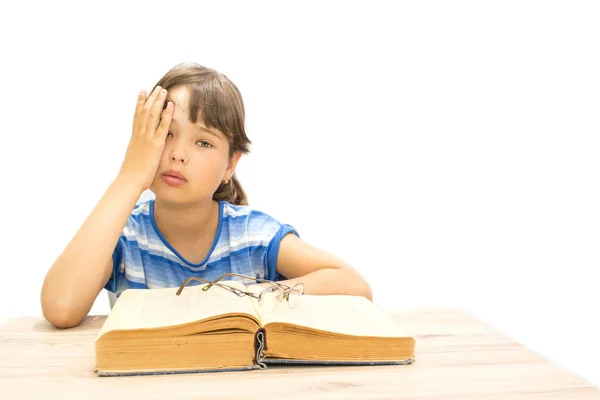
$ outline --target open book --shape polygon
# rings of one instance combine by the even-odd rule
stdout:
[[[241,297],[216,285],[203,292],[203,285],[187,286],[180,294],[176,296],[177,288],[153,289],[128,289],[119,297],[95,340],[96,365],[95,370],[101,376],[236,370],[264,368],[270,363],[371,365],[376,364],[410,364],[414,358],[415,340],[407,334],[383,311],[364,297],[335,295],[325,296],[303,295],[294,308],[289,308],[285,301],[269,312],[264,312],[254,298],[247,296]],[[236,280],[222,283],[245,291],[252,290]]]

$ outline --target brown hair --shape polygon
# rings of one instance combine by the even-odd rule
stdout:
[[[196,63],[186,62],[177,65],[169,70],[155,85],[170,90],[177,86],[186,86],[190,91],[189,114],[191,123],[197,123],[199,111],[203,122],[208,128],[215,128],[224,133],[229,142],[229,159],[237,152],[248,154],[251,143],[245,132],[245,110],[241,94],[237,86],[224,75],[213,69],[205,67]],[[226,185],[221,183],[213,195],[213,200],[224,200],[236,205],[247,205],[248,201],[245,192],[234,174]]]

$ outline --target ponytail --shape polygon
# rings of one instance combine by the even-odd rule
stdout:
[[[241,185],[238,180],[234,174],[227,184],[221,183],[221,184],[213,195],[213,200],[222,200],[226,201],[235,205],[248,205],[248,200],[246,195]]]

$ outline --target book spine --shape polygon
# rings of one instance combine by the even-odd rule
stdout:
[[[264,351],[266,348],[266,331],[262,328],[256,332],[255,337],[255,358],[254,362],[258,365],[260,369],[266,369],[267,365],[264,362],[265,357],[264,355]]]

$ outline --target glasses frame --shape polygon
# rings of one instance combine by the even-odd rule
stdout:
[[[285,300],[290,308],[294,308],[296,304],[292,304],[290,301],[290,294],[297,293],[301,296],[304,294],[304,287],[303,283],[297,283],[291,287],[282,283],[235,273],[226,273],[212,281],[197,277],[189,277],[182,283],[176,293],[177,296],[180,295],[184,288],[190,281],[194,280],[206,283],[208,284],[202,288],[202,291],[208,291],[213,285],[229,291],[240,297],[248,296],[254,298],[260,303],[261,305],[265,294],[272,292],[275,287],[278,291],[277,302],[279,303]],[[219,283],[222,279],[232,276],[241,277],[250,280],[262,283],[267,283],[271,285],[258,293],[247,292],[225,284]]]

